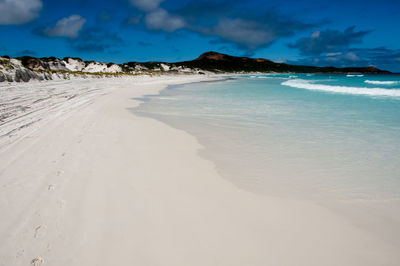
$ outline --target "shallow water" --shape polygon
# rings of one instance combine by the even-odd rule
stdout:
[[[157,96],[151,97],[136,111],[140,114],[155,117],[173,126],[184,130],[196,136],[205,148],[201,154],[214,161],[221,174],[238,186],[249,190],[281,196],[313,198],[330,198],[344,200],[363,200],[380,202],[399,201],[400,195],[400,75],[327,75],[305,74],[277,74],[275,75],[255,75],[241,76],[237,79],[211,83],[202,82],[180,86],[170,87]]]

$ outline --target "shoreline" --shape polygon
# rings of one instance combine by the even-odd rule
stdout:
[[[217,172],[222,178],[241,190],[269,197],[287,199],[293,201],[299,200],[312,203],[334,212],[338,215],[344,217],[350,223],[358,227],[367,232],[373,233],[375,237],[394,244],[399,248],[400,244],[397,232],[393,232],[397,227],[399,221],[399,217],[396,213],[400,203],[398,199],[376,200],[361,199],[349,197],[341,197],[341,195],[327,190],[312,194],[313,189],[308,187],[300,187],[296,185],[290,188],[280,186],[278,190],[276,186],[269,190],[261,184],[257,187],[247,184],[245,180],[240,180],[240,175],[233,172],[239,170],[241,170],[220,162],[218,157],[211,155],[215,152],[221,152],[221,150],[215,150],[212,145],[217,141],[209,141],[210,136],[193,128],[186,126],[181,122],[168,119],[168,115],[157,114],[144,110],[140,111],[138,106],[133,112],[139,116],[154,119],[178,130],[183,131],[195,137],[201,146],[197,154],[203,159],[214,163]],[[142,104],[146,104],[150,101],[152,97],[164,97],[163,93],[167,90],[175,90],[184,87],[206,82],[222,82],[229,81],[230,78],[213,81],[203,81],[180,84],[173,84],[160,91],[154,95],[144,96]],[[239,172],[244,175],[246,170]]]
[[[152,82],[115,80],[111,82],[98,81],[99,91],[81,103],[78,95],[74,99],[81,104],[43,122],[33,131],[23,136],[5,150],[0,150],[0,210],[6,219],[0,220],[0,265],[26,265],[36,259],[44,265],[107,265],[124,264],[147,265],[377,265],[395,265],[400,260],[395,248],[379,240],[327,209],[305,201],[296,201],[255,194],[239,189],[217,173],[214,163],[201,157],[198,150],[203,148],[194,136],[153,119],[138,116],[130,111],[141,103],[136,98],[158,93],[171,83],[180,84],[183,80],[167,81],[157,78]]]

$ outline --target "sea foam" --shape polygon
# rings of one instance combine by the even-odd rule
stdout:
[[[323,91],[336,93],[349,94],[363,95],[378,96],[385,96],[400,97],[400,89],[395,89],[375,88],[359,87],[337,86],[328,85],[311,83],[312,81],[301,79],[292,79],[294,80],[289,80],[282,83],[282,85],[290,86],[291,87],[304,89],[311,90]]]
[[[365,75],[359,74],[348,74],[345,76],[350,77],[362,77]]]
[[[400,83],[397,81],[382,81],[370,80],[366,80],[363,82],[370,84],[385,85],[390,85]]]

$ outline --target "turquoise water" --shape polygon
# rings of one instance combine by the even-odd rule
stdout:
[[[300,195],[310,197],[329,196],[342,199],[355,199],[380,201],[400,199],[400,75],[353,75],[277,74],[275,75],[258,75],[236,76],[232,79],[218,82],[203,82],[168,88],[159,95],[150,97],[148,101],[141,105],[137,112],[143,115],[155,117],[177,128],[185,130],[197,137],[204,148],[200,154],[214,161],[221,174],[238,186],[249,190],[278,195]]]

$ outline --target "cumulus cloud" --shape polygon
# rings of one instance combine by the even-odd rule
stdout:
[[[159,8],[147,14],[146,13],[145,20],[146,24],[149,29],[154,30],[163,30],[168,32],[172,32],[185,26],[185,21],[181,17],[169,14],[166,10]]]
[[[47,28],[41,27],[34,29],[32,33],[46,37],[66,37],[71,48],[79,52],[96,52],[119,53],[114,49],[123,46],[124,42],[118,34],[110,31],[103,27],[83,27],[86,22],[86,19],[78,15],[72,15],[68,17],[61,19],[52,27]]]
[[[344,53],[339,53],[327,54],[322,58],[326,63],[331,64],[343,66],[353,65],[363,63],[366,61],[362,60],[356,53],[352,52],[346,52]]]
[[[292,61],[291,63],[311,65],[322,66],[351,67],[374,66],[382,69],[396,72],[400,71],[400,49],[389,49],[384,47],[370,48],[353,48],[353,44],[361,43],[364,36],[370,33],[370,31],[356,31],[354,26],[342,31],[333,30],[315,31],[309,37],[301,38],[294,44],[289,44],[289,47],[297,48],[304,57],[297,61]]]
[[[374,66],[384,70],[387,70],[396,72],[400,72],[400,49],[388,49],[384,47],[379,47],[377,48],[353,48],[347,49],[341,52],[327,53],[315,56],[308,56],[301,59],[297,61],[292,61],[289,63],[300,64],[322,66],[349,67],[353,67]]]
[[[22,24],[30,21],[38,17],[43,5],[41,0],[0,0],[0,25],[15,24]]]
[[[203,28],[199,31],[204,34],[218,37],[223,41],[231,42],[237,45],[239,48],[253,50],[265,45],[267,45],[271,43],[278,38],[277,34],[267,25],[265,25],[252,21],[245,20],[241,19],[222,19],[216,26]]]
[[[139,9],[147,12],[150,11],[157,9],[163,0],[130,0],[130,3],[134,6]]]
[[[82,28],[86,21],[87,20],[79,15],[71,15],[71,16],[64,18],[60,19],[56,24],[54,27],[46,28],[43,30],[43,34],[50,37],[60,37],[77,38],[79,34],[79,32]]]
[[[231,44],[244,51],[245,55],[252,55],[255,50],[269,46],[275,41],[281,38],[291,36],[300,31],[315,27],[317,24],[304,22],[290,16],[285,15],[267,5],[254,7],[254,1],[230,0],[221,0],[215,1],[205,0],[189,1],[174,10],[167,10],[160,7],[161,0],[140,1],[136,0],[130,2],[144,13],[144,23],[148,30],[162,30],[170,33],[179,29],[183,29],[206,36],[214,37],[212,42],[217,43]],[[136,17],[132,17],[136,25],[140,23]],[[126,22],[131,21],[127,18]],[[146,6],[142,5],[146,2]],[[123,23],[126,25],[131,23]]]
[[[324,53],[328,53],[340,51],[347,48],[352,44],[361,43],[364,36],[370,33],[372,31],[355,31],[355,27],[353,26],[348,28],[342,32],[337,30],[332,30],[316,31],[308,37],[301,38],[293,44],[289,44],[289,47],[298,49],[302,55],[319,55]]]
[[[246,7],[245,2],[237,0],[224,0],[218,1],[200,0],[198,1],[190,1],[184,6],[174,11],[178,14],[187,22],[189,30],[201,33],[203,35],[216,37],[216,41],[232,44],[240,49],[244,50],[246,55],[251,55],[255,50],[269,46],[275,41],[280,38],[291,36],[300,31],[314,27],[317,25],[300,21],[292,17],[287,16],[272,8],[268,8],[268,6]]]
[[[350,50],[359,56],[363,60],[365,60],[369,64],[378,66],[380,68],[396,72],[400,72],[400,49],[388,49],[384,47],[379,47],[375,48],[354,48]]]
[[[297,61],[290,61],[289,63],[305,65],[325,66],[344,67],[361,67],[371,65],[369,61],[362,58],[354,52],[347,51],[347,52],[330,53],[318,56],[310,57],[306,57]]]
[[[270,45],[279,38],[291,36],[297,32],[315,26],[310,24],[306,24],[278,14],[271,11],[268,11],[253,17],[249,17],[244,13],[240,16],[233,16],[236,18],[230,18],[230,17],[218,19],[217,24],[212,26],[203,26],[201,25],[196,28],[203,34],[216,37],[222,42],[226,42],[234,44],[240,49],[245,50],[247,54],[251,54],[254,50],[265,47]]]

